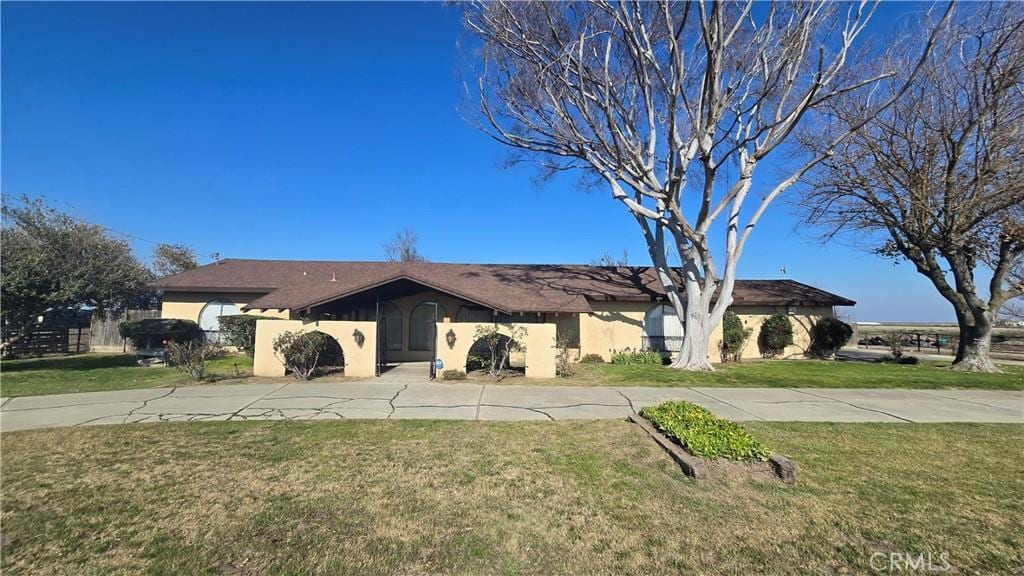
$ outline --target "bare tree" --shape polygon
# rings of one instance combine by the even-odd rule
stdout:
[[[939,36],[936,47],[903,97],[835,149],[834,153],[809,174],[810,185],[804,199],[808,221],[826,226],[827,236],[845,232],[872,243],[877,253],[911,262],[954,308],[961,335],[953,368],[974,371],[996,371],[989,357],[991,332],[997,313],[1009,299],[1024,294],[1024,283],[1019,275],[1024,244],[1024,5],[1005,3],[966,6],[954,23]],[[830,113],[842,124],[858,121],[867,112],[862,104],[849,97],[830,101]],[[905,69],[915,66],[914,53],[896,47],[886,64]],[[825,125],[801,138],[814,151],[820,150],[820,140],[828,136],[829,126]],[[902,88],[888,80],[877,87],[883,97]]]
[[[821,152],[799,160],[797,167],[763,189],[760,199],[751,199],[755,171],[770,154],[789,140],[794,130],[832,99],[843,94],[866,94],[874,83],[893,74],[885,70],[871,77],[852,75],[846,67],[874,9],[876,3],[779,2],[755,7],[754,2],[593,1],[584,3],[494,1],[468,5],[464,25],[484,43],[477,85],[481,127],[500,142],[538,161],[548,173],[576,169],[609,187],[613,199],[623,204],[639,225],[660,283],[685,326],[684,340],[673,367],[710,371],[709,337],[732,301],[737,264],[753,230],[769,205],[829,153]],[[830,138],[826,150],[842,141],[860,125],[850,125]],[[724,247],[724,257],[719,261],[711,245],[713,232]],[[682,267],[669,266],[670,250],[678,254]],[[891,101],[875,102],[879,110]],[[923,41],[925,53],[933,39]]]
[[[417,247],[418,241],[418,237],[414,230],[410,228],[406,228],[395,234],[394,238],[384,245],[386,260],[390,262],[425,262],[426,260],[418,251]]]
[[[628,251],[623,249],[621,257],[612,256],[610,252],[605,252],[599,259],[590,261],[591,266],[614,267],[625,267],[629,266]]]

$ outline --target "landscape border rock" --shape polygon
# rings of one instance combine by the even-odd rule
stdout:
[[[796,480],[796,466],[789,458],[773,453],[767,462],[742,462],[723,460],[712,461],[692,455],[682,447],[664,434],[645,418],[637,414],[629,414],[628,420],[636,424],[644,431],[673,458],[687,476],[700,480],[716,476],[774,476],[788,484],[794,484]]]

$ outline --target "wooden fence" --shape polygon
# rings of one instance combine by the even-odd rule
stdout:
[[[89,330],[89,349],[94,352],[127,352],[134,351],[131,343],[120,336],[118,327],[121,322],[129,319],[134,320],[160,317],[160,310],[130,310],[123,314],[106,318],[94,315]]]

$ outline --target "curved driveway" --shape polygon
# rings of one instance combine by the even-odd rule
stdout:
[[[643,406],[669,399],[689,400],[702,405],[721,416],[735,420],[865,422],[993,422],[1024,423],[1024,392],[963,390],[680,388],[531,386],[429,383],[382,378],[341,383],[295,382],[199,386],[4,398],[0,407],[0,430],[9,431],[46,427],[175,421],[271,420],[278,419],[301,420],[364,418],[380,419],[547,420],[622,418]]]

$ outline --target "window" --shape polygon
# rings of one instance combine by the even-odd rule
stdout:
[[[448,314],[443,308],[435,302],[422,302],[413,309],[410,318],[409,351],[428,351],[434,349],[435,329],[435,323]]]
[[[383,332],[383,338],[385,345],[385,349],[391,351],[401,351],[403,338],[403,322],[402,313],[396,305],[390,302],[383,302],[379,304],[380,318],[380,328]]]
[[[661,304],[651,308],[646,314],[644,319],[643,348],[663,352],[678,352],[681,347],[684,329],[673,306]]]
[[[199,316],[199,324],[209,342],[220,342],[220,331],[219,316],[236,315],[240,313],[238,308],[231,300],[220,298],[208,302],[203,308]]]

